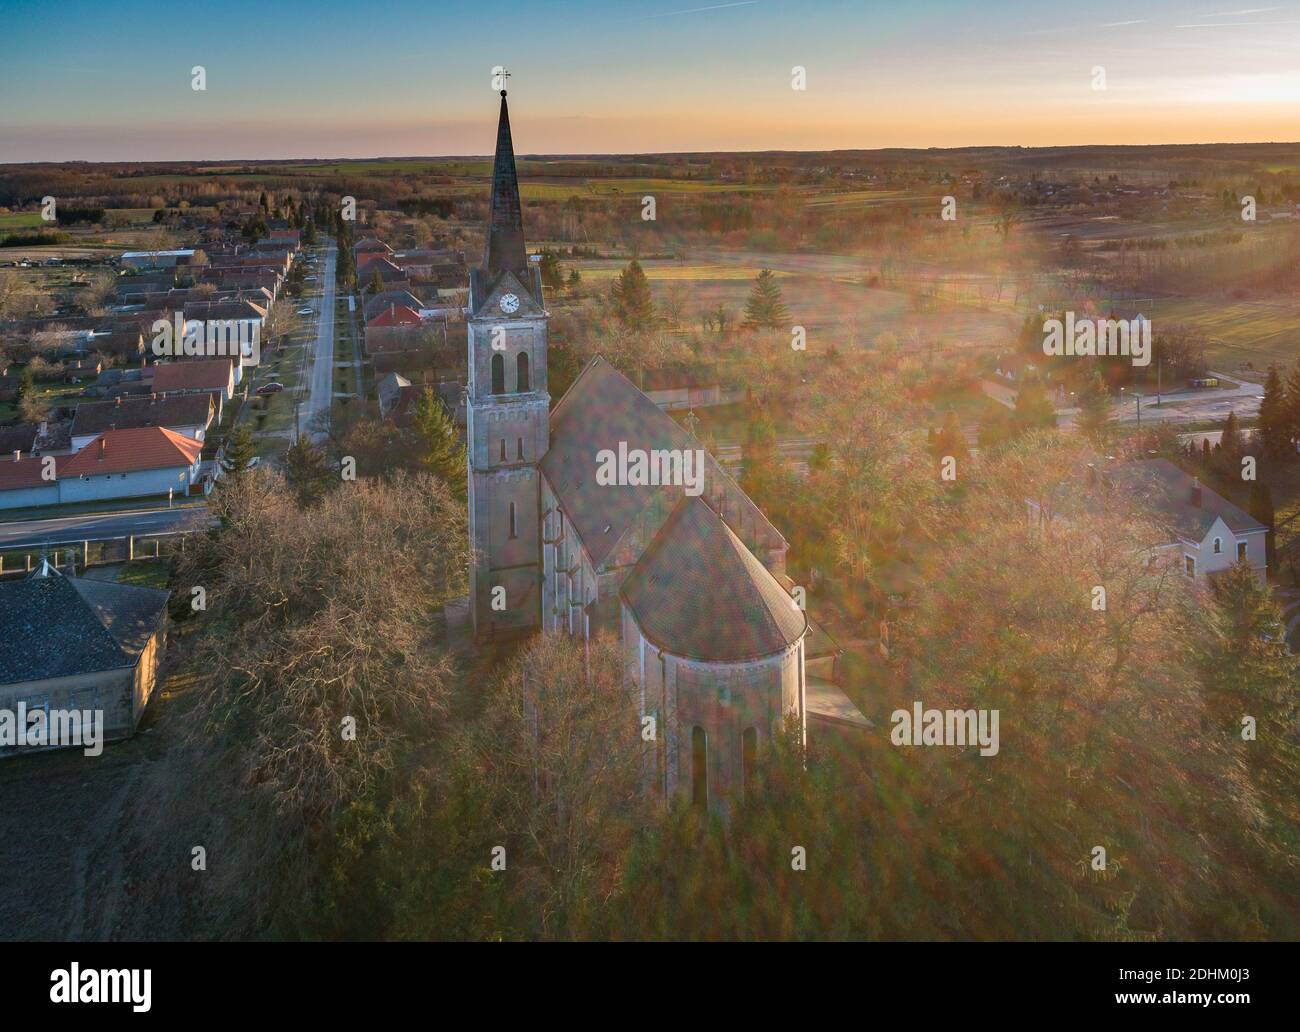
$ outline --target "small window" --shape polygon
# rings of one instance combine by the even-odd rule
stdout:
[[[1247,559],[1248,551],[1248,546],[1247,542],[1238,542],[1236,546],[1237,550],[1237,560],[1242,561]]]
[[[1222,553],[1222,539],[1219,537],[1215,537],[1213,541],[1213,551],[1216,555]]]
[[[513,539],[517,537],[517,510],[515,502],[509,502],[509,537]]]
[[[517,440],[517,461],[524,461],[524,455],[523,438],[519,437]]]
[[[506,441],[504,437],[500,441],[500,445],[499,454],[501,462],[505,462],[507,458],[506,445]]]
[[[1189,577],[1195,577],[1196,569],[1196,561],[1194,557],[1189,555],[1184,555],[1184,562],[1185,563],[1184,570],[1185,574]]]

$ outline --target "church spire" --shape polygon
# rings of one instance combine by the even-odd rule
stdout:
[[[490,277],[506,270],[521,274],[527,270],[528,264],[522,225],[521,205],[506,97],[506,90],[502,89],[500,113],[492,180],[492,191],[483,266]]]

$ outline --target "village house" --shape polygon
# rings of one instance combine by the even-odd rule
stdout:
[[[216,413],[215,394],[208,392],[184,394],[150,394],[146,396],[122,398],[101,402],[84,402],[77,406],[71,429],[73,450],[79,450],[87,445],[98,435],[109,430],[160,426],[202,443]]]

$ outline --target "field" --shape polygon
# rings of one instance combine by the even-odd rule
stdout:
[[[1270,364],[1291,365],[1300,354],[1300,312],[1295,303],[1281,300],[1260,301],[1205,300],[1199,299],[1161,299],[1142,303],[1143,310],[1157,329],[1162,325],[1190,327],[1210,339],[1205,355],[1210,366],[1228,371],[1244,366],[1248,361],[1256,370],[1266,370]]]

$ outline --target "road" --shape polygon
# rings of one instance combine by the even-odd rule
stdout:
[[[326,437],[325,432],[314,427],[327,424],[332,403],[334,362],[336,268],[337,250],[331,245],[326,253],[322,273],[322,289],[317,336],[312,367],[306,381],[308,396],[301,415],[301,426],[311,432],[311,441],[318,443]]]
[[[206,504],[169,508],[112,513],[91,513],[41,520],[0,523],[0,547],[5,549],[77,542],[84,540],[156,533],[171,533],[211,524],[213,518]]]
[[[1161,393],[1161,403],[1157,408],[1155,391],[1144,394],[1141,401],[1141,418],[1144,423],[1167,422],[1174,424],[1226,419],[1228,414],[1235,411],[1239,419],[1257,416],[1263,390],[1261,386],[1247,381],[1241,381],[1220,372],[1211,371],[1209,375],[1234,386],[1217,389],[1191,389],[1181,386]],[[985,394],[1009,408],[1014,408],[1017,388],[1002,381],[984,380],[981,384]],[[1112,417],[1119,423],[1136,424],[1138,420],[1138,402],[1131,392],[1127,392],[1112,406]],[[1058,428],[1071,430],[1079,408],[1072,406],[1057,408]]]

